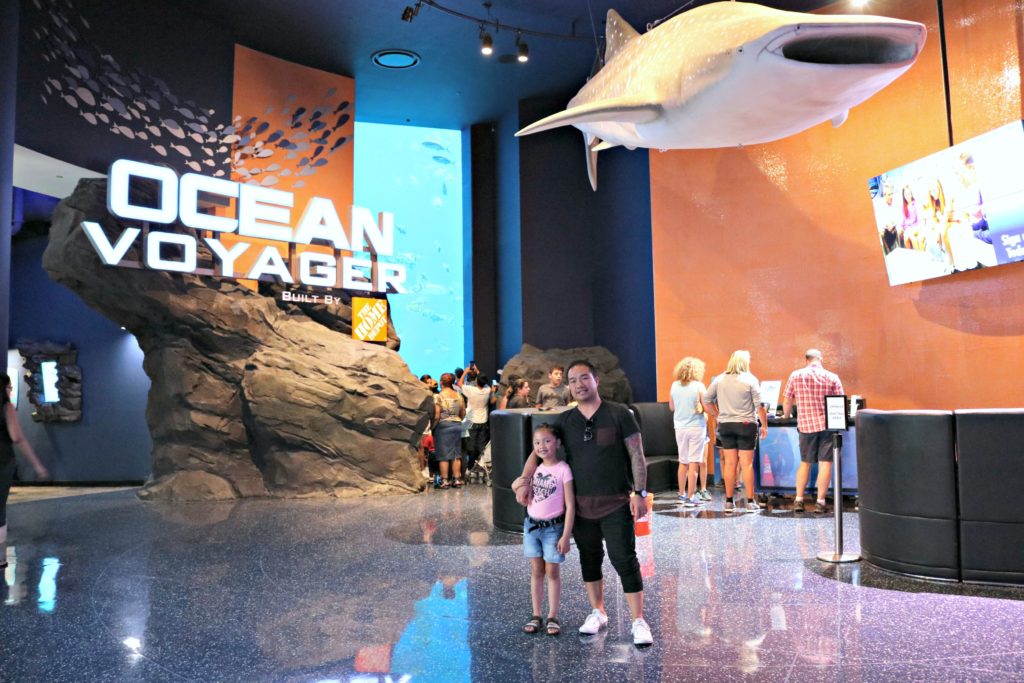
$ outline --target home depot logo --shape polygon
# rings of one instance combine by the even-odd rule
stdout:
[[[385,299],[378,299],[353,297],[352,301],[353,321],[352,334],[353,338],[361,341],[382,342],[387,342],[387,322],[388,304]]]

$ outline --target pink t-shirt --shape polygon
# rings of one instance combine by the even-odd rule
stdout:
[[[537,467],[532,480],[533,499],[527,509],[528,516],[537,520],[553,519],[565,513],[565,506],[564,483],[573,479],[571,468],[566,462],[561,461],[550,467],[542,463]]]

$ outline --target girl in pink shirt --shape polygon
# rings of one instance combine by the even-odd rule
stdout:
[[[545,578],[548,592],[548,616],[545,630],[548,635],[559,635],[560,625],[557,617],[560,597],[560,565],[569,551],[575,512],[575,503],[571,470],[567,463],[558,459],[560,440],[555,427],[545,423],[534,429],[534,450],[542,461],[533,475],[531,500],[524,523],[524,554],[531,561],[531,592],[533,615],[523,628],[526,633],[538,633],[546,624],[540,615],[543,604]]]

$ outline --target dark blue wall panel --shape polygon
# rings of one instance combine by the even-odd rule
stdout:
[[[19,18],[19,8],[16,0],[0,0],[0,292],[7,292],[10,278],[10,248],[12,205],[13,160],[15,133],[15,99],[17,64],[17,41]],[[9,300],[4,294],[0,294],[0,339],[7,339],[9,327]]]
[[[212,133],[217,125],[231,123],[234,40],[221,29],[182,10],[182,5],[150,0],[141,3],[112,0],[22,0],[18,53],[17,143],[35,151],[105,174],[111,161],[120,158],[167,164],[182,172],[210,157],[218,166],[199,165],[205,174],[226,166],[224,155],[207,155],[201,148],[216,149],[217,145],[191,138],[206,128]],[[178,128],[184,137],[175,136],[169,128]]]
[[[31,404],[26,400],[24,383],[20,387],[19,419],[26,436],[50,471],[55,482],[141,481],[150,475],[152,443],[145,418],[145,411],[150,383],[142,368],[143,355],[134,337],[89,307],[74,293],[49,279],[41,264],[46,237],[16,239],[13,246],[11,300],[11,338],[73,343],[79,351],[78,361],[83,373],[83,419],[77,423],[36,423],[31,420]]]
[[[594,227],[590,209],[593,198],[586,175],[583,136],[576,128],[564,127],[520,139],[521,226],[523,282],[523,341],[542,348],[561,348],[594,344],[594,305],[592,276],[595,255],[603,246],[594,239]],[[520,103],[520,118],[524,125],[561,109],[565,101],[533,100]]]
[[[513,111],[502,117],[497,126],[497,196],[497,265],[496,270],[497,292],[498,348],[498,367],[502,366],[514,355],[520,351],[523,340],[523,286],[520,225],[520,206],[519,143],[514,134],[519,127],[519,112]]]
[[[656,401],[657,391],[655,329],[649,164],[648,150],[615,148],[599,154],[599,190],[594,197],[590,213],[596,246],[593,264],[593,296],[595,304],[594,322],[596,343],[610,349],[619,357],[621,365],[630,380],[637,401]]]
[[[519,180],[522,281],[522,340],[542,348],[602,345],[616,354],[632,385],[636,401],[653,401],[656,397],[656,377],[649,163],[647,151],[617,148],[599,153],[597,193],[591,189],[586,171],[583,134],[575,128],[565,127],[519,139]],[[537,100],[520,103],[520,118],[524,125],[561,109],[565,100]]]

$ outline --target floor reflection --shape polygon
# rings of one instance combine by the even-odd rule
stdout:
[[[911,577],[890,572],[864,561],[847,564],[833,564],[809,560],[805,564],[807,571],[828,579],[854,586],[903,592],[953,596],[966,596],[1017,601],[1024,601],[1024,587],[1005,586],[963,583]]]
[[[513,534],[496,529],[491,525],[489,517],[476,513],[452,514],[437,514],[427,515],[418,520],[416,527],[406,523],[390,525],[384,529],[385,538],[406,544],[415,545],[454,546],[488,546],[521,545],[522,541],[521,535]]]
[[[56,607],[57,599],[57,575],[61,566],[59,559],[54,557],[48,557],[43,559],[42,564],[42,569],[38,586],[38,609],[42,612],[53,612]]]
[[[1014,680],[1024,668],[1015,625],[1024,622],[1024,590],[950,586],[898,578],[864,564],[834,566],[812,559],[832,544],[832,516],[782,517],[769,508],[759,514],[727,515],[715,509],[684,512],[672,501],[656,501],[651,535],[636,539],[645,586],[645,611],[657,641],[649,650],[632,647],[627,609],[613,568],[605,563],[608,628],[595,637],[578,637],[576,630],[589,610],[574,547],[562,569],[561,637],[522,634],[521,625],[530,614],[529,571],[517,536],[491,529],[489,491],[483,487],[402,497],[349,500],[240,501],[227,505],[166,506],[141,503],[130,494],[108,494],[11,506],[12,530],[0,623],[0,679],[23,681],[133,680],[358,681],[629,681]],[[857,513],[844,514],[848,547],[857,545]]]

